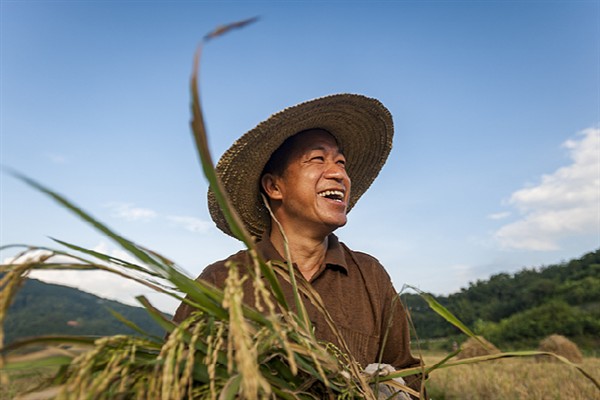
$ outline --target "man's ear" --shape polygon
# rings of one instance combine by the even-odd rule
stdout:
[[[277,183],[277,177],[270,173],[265,173],[261,178],[261,184],[264,191],[268,198],[272,200],[279,200],[282,198],[282,194]]]

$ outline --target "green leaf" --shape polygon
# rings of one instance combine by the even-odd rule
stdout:
[[[153,335],[150,335],[136,324],[126,318],[118,312],[108,307],[105,308],[117,319],[122,323],[131,329],[137,332],[147,339],[152,340],[158,343],[162,344],[164,341],[164,339]]]
[[[205,41],[207,41],[214,38],[222,35],[228,32],[233,29],[236,29],[244,27],[249,24],[257,21],[259,17],[254,17],[235,22],[220,26],[215,29],[203,37]]]
[[[426,301],[430,308],[447,321],[459,329],[464,333],[470,337],[474,338],[481,343],[484,348],[488,348],[488,345],[486,344],[477,337],[474,332],[473,332],[448,310],[438,302],[437,302],[433,296],[415,287],[408,285],[404,286],[414,290]]]
[[[238,374],[232,376],[227,382],[224,386],[219,396],[219,400],[233,400],[238,398],[238,394],[240,387],[242,379],[242,375]]]
[[[233,235],[244,243],[251,253],[257,256],[260,264],[261,271],[269,282],[274,295],[278,302],[286,309],[288,309],[287,303],[284,296],[278,281],[272,271],[267,267],[257,249],[253,238],[247,230],[240,216],[234,208],[224,187],[214,168],[214,164],[209,149],[204,121],[198,89],[198,74],[200,58],[202,48],[199,46],[194,59],[194,67],[191,79],[192,113],[192,117],[191,126],[201,164],[204,174],[207,179]]]
[[[160,263],[153,257],[132,242],[114,232],[105,225],[94,218],[82,209],[78,207],[61,195],[53,191],[34,180],[20,173],[11,170],[10,172],[13,176],[41,192],[47,195],[64,207],[72,212],[102,233],[115,241],[125,250],[142,262],[155,267],[160,270],[165,266]]]
[[[55,238],[50,238],[54,241],[64,246],[69,248],[92,256],[100,260],[110,263],[122,266],[123,267],[157,277],[162,277],[162,275],[157,273],[153,271],[140,266],[121,259],[92,250],[81,247]]]
[[[102,337],[98,336],[86,336],[64,335],[49,335],[47,336],[41,336],[14,341],[10,344],[4,347],[0,348],[0,354],[6,354],[9,352],[25,348],[30,346],[49,345],[55,344],[60,345],[94,346],[94,341]]]
[[[74,357],[70,357],[66,355],[54,355],[50,356],[40,356],[40,358],[32,358],[27,360],[21,361],[7,361],[3,368],[0,368],[0,371],[13,371],[27,369],[34,369],[48,367],[57,367],[65,365],[69,365],[72,361]]]

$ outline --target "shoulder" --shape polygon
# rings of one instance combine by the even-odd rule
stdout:
[[[228,274],[228,270],[226,266],[229,262],[240,263],[244,263],[249,259],[249,254],[247,250],[242,250],[234,254],[233,254],[226,258],[215,262],[209,265],[203,270],[198,278],[211,283],[217,286],[221,286],[221,285],[226,279]]]
[[[348,246],[341,242],[340,243],[343,249],[350,264],[354,264],[361,272],[364,275],[370,276],[378,280],[381,280],[385,282],[390,280],[389,274],[379,260],[375,257],[367,253],[350,249]]]
[[[348,253],[359,262],[364,263],[376,265],[382,268],[384,268],[383,267],[377,258],[367,253],[350,249],[348,246],[343,243],[342,244],[343,246]]]
[[[387,309],[397,296],[398,292],[395,288],[390,276],[378,259],[371,255],[364,252],[356,251],[349,249],[346,245],[342,244],[347,256],[349,274],[356,273],[369,294],[377,309],[382,310]]]

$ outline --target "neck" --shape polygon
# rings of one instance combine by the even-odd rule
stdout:
[[[297,234],[293,231],[289,232],[286,231],[288,246],[292,262],[296,264],[297,267],[308,282],[318,270],[324,261],[328,245],[328,236],[314,238],[305,236],[301,234]],[[286,257],[285,241],[281,233],[276,226],[271,231],[270,236],[270,240],[277,251]]]

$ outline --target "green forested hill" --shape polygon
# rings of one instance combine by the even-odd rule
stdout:
[[[143,308],[130,306],[114,301],[104,299],[88,293],[69,287],[46,283],[33,279],[28,279],[18,292],[8,312],[5,324],[6,344],[10,343],[14,340],[30,336],[58,334],[81,335],[100,335],[129,334],[136,333],[114,317],[108,310],[111,309],[118,312],[148,333],[163,336],[164,332]]]
[[[514,274],[501,273],[492,276],[488,279],[470,283],[468,287],[455,294],[435,298],[469,327],[498,345],[510,348],[515,348],[534,345],[542,338],[554,333],[558,333],[571,338],[585,348],[600,348],[600,249],[570,261],[537,269],[524,269]],[[403,294],[403,299],[410,311],[420,339],[450,337],[459,331],[429,309],[424,301],[416,294]]]

